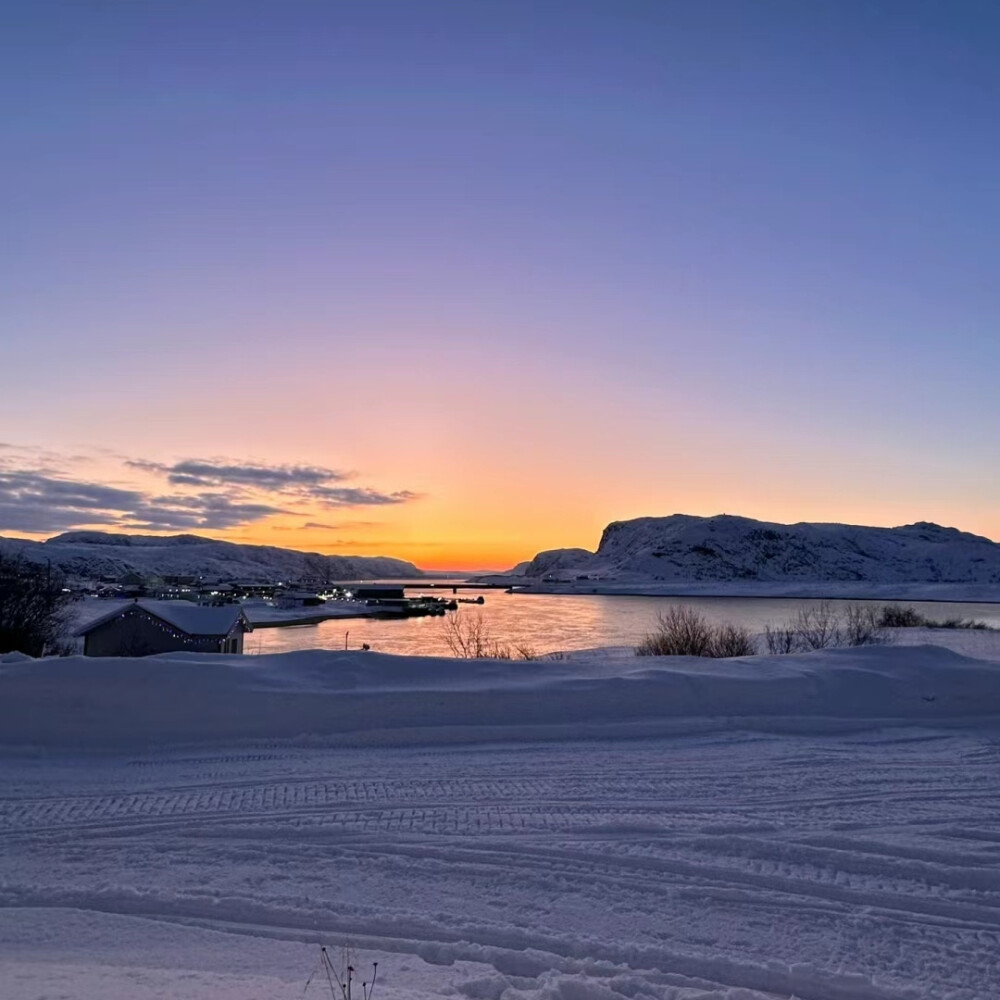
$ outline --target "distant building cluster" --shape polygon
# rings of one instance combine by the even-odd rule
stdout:
[[[72,634],[83,641],[83,654],[97,656],[142,656],[181,651],[201,653],[243,653],[244,635],[254,628],[243,607],[250,605],[292,611],[291,618],[280,623],[296,624],[295,609],[318,609],[328,601],[356,602],[367,612],[374,607],[382,618],[437,614],[457,608],[456,601],[438,597],[406,598],[403,585],[388,583],[321,583],[313,579],[264,583],[258,581],[214,580],[182,575],[144,575],[131,570],[116,578],[108,578],[72,588],[73,597],[104,600],[111,606],[105,614],[96,614]]]
[[[180,600],[220,606],[254,599],[283,602],[280,606],[318,606],[328,599],[344,599],[350,590],[349,586],[326,585],[310,580],[266,583],[258,581],[233,581],[211,580],[200,577],[180,575],[143,575],[135,571],[130,571],[119,577],[104,578],[92,585],[78,588],[78,596],[94,596],[105,599],[129,599],[142,598],[173,601]]]

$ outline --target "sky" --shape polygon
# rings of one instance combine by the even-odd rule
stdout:
[[[333,553],[394,555],[430,569],[504,568],[550,547],[594,547],[609,521],[676,513],[888,525],[930,520],[1000,539],[997,421],[1000,416],[1000,128],[1000,9],[993,2],[802,0],[403,0],[7,0],[0,20],[0,535],[41,538],[75,528],[195,534]]]

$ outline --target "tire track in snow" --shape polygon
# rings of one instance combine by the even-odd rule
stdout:
[[[790,967],[799,958],[818,970],[814,983],[804,973],[794,995],[816,1000],[899,997],[908,988],[931,1000],[953,993],[965,1000],[1000,997],[1000,976],[991,959],[1000,946],[1000,885],[989,863],[1000,844],[995,755],[978,752],[969,738],[886,744],[798,739],[755,739],[750,757],[741,742],[664,741],[500,750],[493,754],[446,751],[250,753],[167,759],[147,766],[110,759],[92,767],[38,770],[1,760],[0,882],[7,905],[68,905],[127,912],[143,886],[142,907],[173,920],[212,920],[225,913],[254,933],[309,924],[388,935],[393,921],[421,928],[407,948],[507,948],[507,961],[532,942],[554,955],[596,952],[624,965],[700,969],[714,982],[750,990],[768,959]],[[778,995],[792,996],[794,978],[787,970],[761,979]],[[880,977],[869,989],[840,968]],[[598,913],[604,930],[599,942],[588,929]],[[713,957],[727,954],[729,973]]]

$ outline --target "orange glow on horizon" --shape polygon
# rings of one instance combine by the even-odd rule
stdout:
[[[176,439],[170,449],[154,450],[141,429],[123,428],[115,451],[57,450],[54,440],[7,453],[7,468],[29,468],[67,484],[84,483],[140,496],[136,514],[69,529],[164,535],[190,533],[232,542],[272,546],[331,555],[384,556],[405,560],[426,571],[505,571],[545,550],[572,547],[595,551],[609,522],[682,513],[703,516],[725,513],[781,523],[805,521],[890,526],[925,520],[992,538],[1000,537],[1000,524],[988,488],[977,491],[946,465],[929,470],[902,449],[886,455],[878,445],[849,444],[849,457],[793,439],[771,447],[762,466],[760,435],[733,422],[724,426],[710,417],[691,428],[657,398],[655,406],[640,398],[627,433],[614,429],[606,406],[563,403],[555,414],[527,403],[510,411],[468,409],[452,429],[400,439],[396,418],[380,415],[341,441],[292,450],[287,442],[296,440],[294,410],[279,409],[271,421],[252,430],[254,446],[209,447],[197,432],[164,422]],[[322,489],[372,491],[371,497],[325,499],[323,492],[236,480],[235,485],[171,482],[169,463],[220,454],[243,470],[342,469]],[[141,526],[141,509],[208,496],[249,507],[242,523],[223,528],[196,526],[158,530]],[[242,425],[228,413],[211,411],[221,440],[228,440]],[[61,532],[7,530],[0,534],[39,540]]]
[[[595,551],[606,523],[643,516],[666,516],[672,513],[686,513],[704,516],[727,513],[781,523],[794,523],[799,521],[834,522],[892,527],[918,520],[929,520],[994,539],[999,533],[994,525],[951,524],[944,511],[926,516],[900,510],[893,516],[894,507],[875,508],[846,517],[820,511],[810,516],[790,508],[764,511],[755,510],[747,509],[658,510],[648,514],[626,512],[620,517],[609,517],[597,524],[565,518],[557,531],[554,526],[536,523],[529,525],[519,518],[516,525],[495,522],[479,536],[451,536],[430,532],[425,538],[403,537],[388,524],[370,532],[371,538],[342,538],[335,532],[295,529],[277,522],[225,531],[156,532],[165,536],[188,533],[239,544],[263,545],[338,556],[381,556],[404,560],[425,571],[502,572],[531,559],[541,550],[574,547]],[[154,534],[99,524],[74,530],[107,531],[113,533]],[[8,531],[5,536],[40,541],[54,535]]]

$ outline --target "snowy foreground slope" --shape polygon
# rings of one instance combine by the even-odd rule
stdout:
[[[603,1000],[650,997],[674,1000],[975,1000],[1000,997],[1000,663],[920,645],[734,661],[612,659],[598,654],[545,663],[477,663],[318,651],[271,657],[170,656],[136,660],[0,661],[0,996],[6,998],[280,998],[330,996],[315,979],[303,994],[321,941],[336,956],[350,942],[361,974],[380,962],[376,996],[388,1000],[447,996],[477,1000]]]
[[[611,523],[604,531],[597,550],[563,549],[546,551],[516,568],[510,582],[562,582],[574,589],[614,591],[624,585],[682,584],[684,593],[715,592],[737,593],[800,596],[898,597],[916,599],[923,593],[930,599],[1000,599],[1000,544],[979,536],[925,522],[893,528],[814,523],[780,524],[727,515],[700,517],[678,514],[667,517],[649,517]]]

